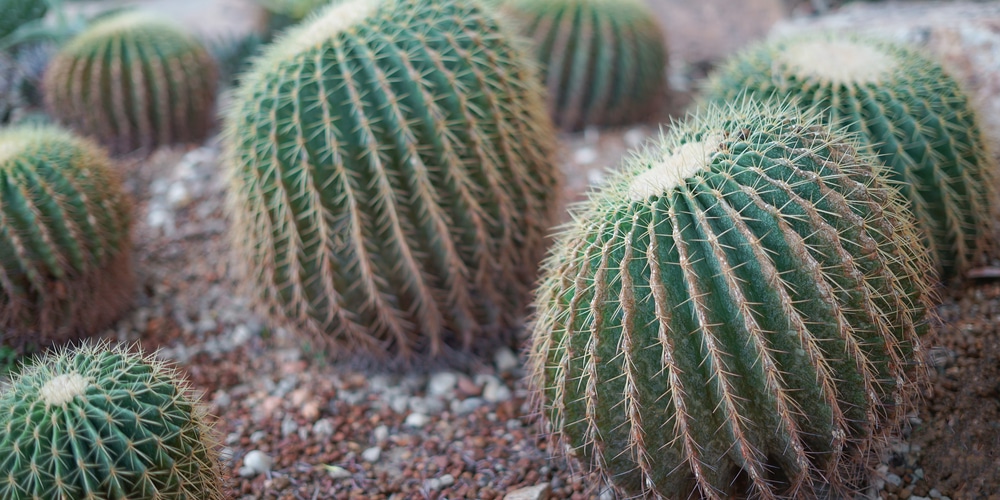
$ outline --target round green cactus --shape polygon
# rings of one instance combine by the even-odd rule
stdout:
[[[201,43],[173,26],[142,12],[129,11],[100,21],[63,47],[53,60],[45,75],[44,86],[47,107],[54,116],[81,132],[96,137],[115,154],[179,143],[199,142],[207,137],[215,114],[214,104],[217,81],[216,64]]]
[[[176,372],[153,358],[104,344],[85,344],[73,350],[63,350],[47,356],[15,377],[10,388],[0,396],[0,500],[36,498],[63,500],[91,498],[168,499],[223,499],[215,439],[206,418],[207,412]]]
[[[707,99],[723,102],[743,94],[757,98],[793,99],[798,105],[826,110],[826,119],[834,126],[845,127],[855,134],[890,167],[891,176],[906,197],[943,278],[959,275],[989,252],[995,237],[994,222],[997,218],[996,164],[988,150],[969,99],[942,67],[911,50],[887,42],[829,35],[781,40],[753,47],[721,68],[708,86]]]
[[[16,30],[22,25],[30,21],[42,18],[46,13],[48,9],[48,0],[0,0],[0,39],[2,39]]]
[[[641,0],[503,0],[502,10],[510,13],[525,34],[534,40],[536,56],[543,68],[543,80],[547,86],[549,112],[558,127],[567,130],[578,130],[590,125],[617,125],[645,119],[656,112],[666,94],[666,69],[667,57],[664,36],[651,11]]]
[[[680,124],[631,160],[579,209],[550,254],[536,299],[529,366],[536,399],[559,441],[588,467],[600,472],[625,498],[648,494],[669,498],[786,498],[853,492],[863,479],[858,476],[903,415],[923,376],[920,336],[928,330],[930,261],[899,194],[882,184],[874,157],[860,154],[846,136],[819,125],[819,117],[749,102],[725,109],[712,107]]]
[[[247,281],[274,320],[326,341],[341,358],[358,352],[384,358],[452,361],[508,341],[529,297],[549,227],[557,216],[560,175],[554,156],[554,134],[535,75],[495,18],[475,0],[353,0],[333,4],[268,48],[245,79],[226,120],[234,243],[241,253]]]
[[[93,333],[117,318],[129,304],[133,291],[130,249],[130,206],[104,152],[89,142],[52,127],[19,126],[0,131],[0,263],[0,339],[3,345],[17,347],[28,341],[41,344]]]

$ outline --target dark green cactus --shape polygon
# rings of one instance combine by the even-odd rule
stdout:
[[[994,222],[997,218],[996,164],[987,147],[969,98],[939,65],[908,49],[882,41],[832,35],[781,40],[752,47],[721,68],[708,86],[707,99],[722,102],[744,94],[756,98],[792,99],[803,107],[815,106],[826,111],[828,122],[858,134],[868,150],[879,155],[908,201],[943,279],[959,275],[991,253],[995,235]]]
[[[30,21],[42,18],[46,13],[48,9],[48,0],[0,0],[0,39],[2,39],[15,31],[22,25]]]
[[[859,477],[905,412],[922,376],[921,335],[928,330],[930,262],[899,193],[882,185],[874,157],[859,154],[846,136],[818,125],[819,118],[751,103],[724,109],[711,107],[675,127],[632,160],[574,213],[574,221],[559,236],[536,297],[529,365],[537,400],[560,443],[592,470],[596,469],[626,498],[645,494],[668,498],[809,498],[854,492],[863,478]]]
[[[208,52],[198,41],[171,25],[141,12],[130,11],[101,20],[66,45],[53,60],[45,76],[44,84],[47,106],[52,114],[79,131],[97,138],[114,153],[127,153],[140,149],[149,150],[157,146],[202,141],[208,135],[215,113],[214,104],[217,80],[215,64]]]
[[[548,89],[548,102],[550,114],[558,127],[567,130],[578,130],[590,125],[617,125],[645,119],[656,113],[666,94],[666,69],[667,57],[664,36],[651,11],[641,0],[503,0],[502,9],[510,13],[525,34],[534,40],[536,55],[542,66],[544,81]]]
[[[156,359],[105,344],[85,344],[73,350],[61,350],[46,357],[14,377],[11,387],[0,396],[0,500],[43,499],[59,500],[96,499],[121,499],[222,500],[221,478],[217,462],[216,440],[206,418],[207,412],[177,373]]]
[[[130,207],[113,172],[106,154],[88,141],[76,138],[59,129],[22,126],[0,131],[0,308],[0,344],[17,347],[26,342],[39,343],[58,341],[96,332],[118,317],[128,305],[133,292],[130,247]]]
[[[356,0],[335,3],[269,47],[245,79],[226,117],[234,239],[249,284],[265,310],[277,321],[326,341],[340,358],[363,352],[378,358],[458,360],[445,354],[475,353],[509,340],[530,293],[550,225],[557,215],[560,175],[554,156],[554,134],[534,72],[489,11],[473,0]]]

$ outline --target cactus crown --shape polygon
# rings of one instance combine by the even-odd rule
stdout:
[[[663,33],[649,8],[640,0],[505,0],[501,5],[522,29],[523,33],[534,40],[536,57],[541,64],[548,93],[550,115],[559,127],[568,130],[578,130],[590,125],[616,125],[644,119],[656,111],[666,92],[665,72],[667,57]]]
[[[995,221],[998,217],[996,166],[968,97],[940,65],[907,48],[883,41],[857,36],[826,34],[791,38],[759,44],[732,59],[715,74],[707,86],[706,99],[721,103],[745,94],[754,98],[790,98],[802,108],[813,107],[824,110],[828,124],[846,128],[859,136],[865,150],[875,154],[890,167],[889,174],[910,204],[924,238],[944,279],[962,273],[994,251]]]
[[[535,76],[502,27],[476,0],[357,0],[331,4],[267,49],[247,76],[226,116],[234,244],[244,257],[246,281],[272,318],[329,343],[341,357],[356,353],[407,360],[461,361],[450,353],[480,352],[507,341],[527,301],[549,225],[556,216],[560,176],[553,158],[554,138]]]
[[[45,75],[46,103],[53,115],[82,132],[97,138],[114,153],[124,153],[170,144],[201,141],[207,136],[213,119],[217,72],[214,61],[201,43],[171,24],[142,11],[127,11],[99,21],[64,46],[53,60]]]
[[[536,296],[528,367],[536,399],[560,443],[587,466],[598,471],[625,497],[652,494],[674,498],[724,498],[730,494],[769,498],[854,492],[864,469],[904,414],[920,380],[921,334],[928,330],[930,263],[909,215],[894,189],[882,185],[875,158],[856,152],[853,139],[819,125],[819,117],[751,101],[729,108],[707,107],[653,142],[573,212],[573,220],[557,238]]]
[[[0,259],[3,271],[0,281],[0,339],[16,346],[26,340],[62,340],[79,335],[93,333],[115,319],[130,302],[132,282],[130,259],[130,206],[104,152],[90,143],[55,127],[18,126],[0,131],[0,185],[4,202],[0,214]]]
[[[0,499],[41,498],[65,499],[92,498],[222,498],[214,438],[204,410],[187,385],[173,370],[153,358],[131,353],[122,346],[112,347],[105,343],[94,343],[59,351],[44,358],[15,377],[9,389],[0,396]]]

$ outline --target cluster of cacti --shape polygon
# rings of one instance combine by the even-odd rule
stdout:
[[[0,39],[2,39],[12,33],[27,22],[42,18],[46,13],[48,9],[48,0],[0,0]]]
[[[47,106],[54,116],[83,133],[97,138],[114,153],[124,153],[171,144],[201,141],[206,138],[215,116],[216,70],[214,62],[201,43],[170,24],[142,12],[126,12],[100,20],[61,49],[46,72],[44,86]]]
[[[667,58],[664,36],[651,11],[641,0],[503,0],[502,7],[534,42],[535,55],[541,64],[543,80],[548,90],[548,109],[557,126],[566,130],[578,130],[590,125],[616,125],[644,119],[656,113],[666,94],[666,66]]]
[[[549,226],[555,219],[560,175],[554,157],[554,136],[535,74],[490,12],[473,0],[358,0],[335,3],[268,48],[245,79],[226,118],[234,244],[240,249],[247,282],[254,287],[264,309],[278,321],[327,341],[339,357],[359,352],[400,359],[446,357],[447,352],[475,352],[508,340],[529,295]]]
[[[848,128],[887,164],[918,220],[924,238],[944,279],[962,273],[983,256],[995,238],[993,226],[997,216],[996,163],[988,151],[968,97],[941,66],[908,49],[881,41],[832,35],[789,39],[757,45],[732,60],[716,74],[707,91],[707,100],[725,101],[742,95],[760,99],[775,98],[824,110],[830,125]]]
[[[88,142],[56,128],[19,126],[0,131],[0,262],[0,344],[16,347],[27,341],[37,343],[62,340],[94,332],[112,322],[127,306],[133,293],[130,254],[130,207],[111,168],[106,154]]]
[[[10,388],[0,395],[0,500],[16,500],[30,498],[64,500],[91,498],[170,499],[223,499],[214,435],[206,419],[206,412],[181,377],[157,359],[104,344],[85,344],[73,350],[64,350],[51,354],[15,377]]]
[[[725,498],[732,494],[766,498],[854,492],[862,471],[906,409],[920,376],[921,334],[926,331],[931,264],[903,200],[879,178],[877,159],[856,150],[847,136],[820,126],[819,117],[752,103],[709,108],[652,143],[575,213],[574,222],[559,236],[538,292],[529,367],[543,410],[558,438],[582,461],[600,472],[627,498],[647,493],[669,498]]]

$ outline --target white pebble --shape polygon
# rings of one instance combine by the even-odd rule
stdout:
[[[440,483],[442,487],[450,486],[450,485],[454,484],[455,480],[453,476],[450,474],[445,474],[439,478]]]
[[[181,182],[175,182],[170,187],[166,196],[167,202],[174,208],[181,208],[189,204],[192,199],[185,185]]]
[[[456,374],[449,372],[440,372],[431,376],[428,382],[427,392],[428,396],[449,396],[455,388],[458,382],[458,378]]]
[[[374,434],[374,438],[376,442],[381,443],[387,440],[389,435],[389,431],[387,425],[380,425],[375,428],[373,434]]]
[[[509,400],[513,396],[511,390],[498,379],[491,379],[485,386],[483,392],[483,399],[488,402],[493,403],[503,402]]]
[[[598,155],[595,149],[590,147],[584,147],[577,150],[574,154],[574,161],[579,165],[587,165],[591,164],[597,160]]]
[[[363,451],[361,455],[365,461],[374,463],[378,461],[380,457],[382,451],[380,447],[374,446]]]
[[[326,466],[327,474],[333,479],[337,480],[349,478],[351,477],[351,473],[347,470],[341,467],[333,465],[334,466]]]
[[[313,425],[312,431],[314,435],[323,437],[332,435],[334,432],[334,428],[331,420],[324,418],[316,421]]]
[[[471,397],[457,403],[454,408],[455,413],[464,415],[465,414],[471,413],[486,403],[482,398],[475,397]]]
[[[494,362],[497,370],[501,373],[513,372],[519,365],[519,360],[515,353],[510,349],[506,347],[502,347],[494,353]]]
[[[420,428],[425,426],[429,421],[429,417],[423,414],[419,413],[412,413],[405,418],[404,424],[408,427]]]
[[[543,500],[548,496],[549,490],[549,483],[543,483],[538,485],[522,488],[508,493],[504,498],[504,500]]]
[[[251,470],[257,474],[270,472],[274,460],[266,454],[258,450],[252,450],[245,455],[243,460],[244,468]]]
[[[282,421],[281,426],[281,431],[283,436],[287,436],[291,434],[296,433],[299,427],[297,423],[294,419],[287,415]]]
[[[886,482],[892,484],[896,486],[902,486],[902,478],[896,474],[891,473],[886,476]]]
[[[436,478],[432,478],[425,481],[425,487],[429,490],[435,491],[440,489],[442,487],[440,479]]]
[[[935,488],[929,491],[929,497],[934,499],[938,499],[942,497],[942,495],[940,491]]]

